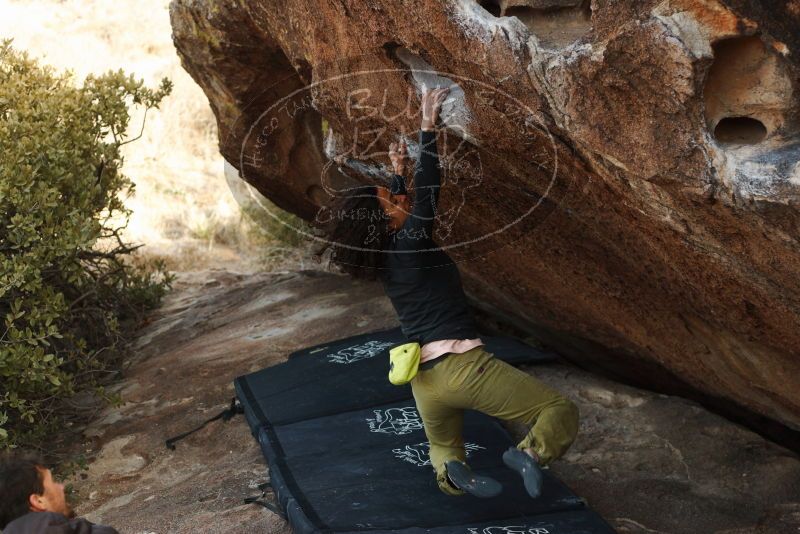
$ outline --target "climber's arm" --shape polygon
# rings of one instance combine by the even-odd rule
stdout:
[[[431,238],[433,234],[433,226],[437,210],[441,181],[435,130],[419,129],[419,157],[416,161],[413,182],[413,190],[415,194],[413,208],[403,227],[410,238],[418,237],[418,241],[423,241],[427,238]]]
[[[412,212],[406,220],[403,228],[407,233],[409,238],[422,248],[428,248],[433,235],[433,226],[438,207],[439,193],[441,185],[435,126],[442,105],[449,92],[449,88],[428,89],[424,92],[421,105],[422,117],[421,127],[419,133],[419,156],[416,162],[412,188],[415,196]]]

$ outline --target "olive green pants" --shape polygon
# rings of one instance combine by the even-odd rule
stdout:
[[[429,369],[420,368],[411,383],[413,394],[430,446],[430,456],[439,487],[443,492],[453,495],[464,494],[447,482],[445,463],[452,460],[466,461],[462,430],[464,409],[472,409],[509,421],[521,422],[532,428],[516,448],[532,448],[540,458],[540,465],[546,466],[553,460],[563,455],[575,439],[578,429],[579,411],[574,403],[532,376],[496,358],[481,345],[461,354],[453,354]]]

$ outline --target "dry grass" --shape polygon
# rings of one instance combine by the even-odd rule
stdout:
[[[163,103],[160,110],[148,114],[143,138],[126,146],[124,171],[136,184],[135,193],[125,201],[133,212],[125,234],[128,241],[147,244],[137,254],[164,258],[170,268],[176,270],[224,267],[243,271],[284,268],[295,260],[304,262],[305,252],[292,250],[284,262],[265,261],[264,254],[253,254],[252,224],[245,219],[226,181],[224,163],[217,150],[216,122],[204,94],[182,68],[172,43],[167,0],[0,0],[0,36],[14,38],[14,46],[60,69],[71,69],[79,82],[87,75],[121,68],[154,87],[165,76],[174,82],[174,91]],[[131,136],[137,135],[143,118],[139,113],[131,122]],[[259,247],[271,246],[258,238]]]

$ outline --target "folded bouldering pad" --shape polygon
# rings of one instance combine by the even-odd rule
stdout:
[[[249,424],[270,467],[271,485],[295,532],[380,532],[494,534],[602,534],[615,532],[572,491],[546,470],[542,496],[532,500],[526,493],[520,476],[502,464],[502,452],[515,443],[497,420],[479,412],[465,412],[464,436],[469,463],[474,470],[497,478],[505,488],[499,496],[482,500],[471,496],[449,497],[438,490],[428,454],[428,442],[409,387],[392,386],[388,381],[388,348],[404,341],[398,328],[331,342],[293,353],[287,362],[235,379],[235,387]],[[482,336],[489,352],[513,364],[550,361],[554,358],[511,338]]]

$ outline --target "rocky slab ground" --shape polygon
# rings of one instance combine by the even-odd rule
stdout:
[[[95,521],[116,526],[122,533],[213,533],[291,532],[285,521],[259,506],[243,504],[243,498],[259,493],[255,486],[267,478],[265,462],[243,419],[214,423],[179,443],[175,452],[165,449],[164,440],[194,426],[225,408],[233,395],[233,378],[285,360],[289,352],[309,345],[396,325],[395,312],[377,284],[358,283],[337,274],[313,271],[244,274],[220,270],[180,273],[174,289],[137,338],[137,355],[118,388],[125,402],[119,407],[108,407],[86,430],[85,452],[92,458],[88,470],[75,480],[79,513]],[[581,411],[580,433],[570,452],[551,468],[621,533],[700,533],[755,534],[800,532],[800,460],[796,455],[683,399],[634,389],[588,373],[566,362],[525,368],[574,399]]]

